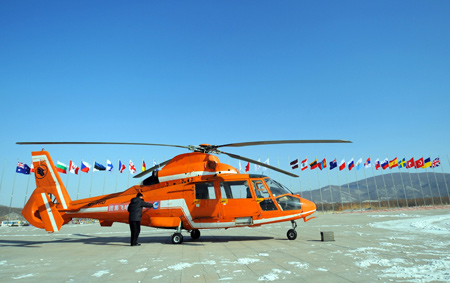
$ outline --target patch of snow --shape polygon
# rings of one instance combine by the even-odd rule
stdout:
[[[273,270],[269,273],[258,278],[258,281],[274,281],[279,279],[279,274],[291,274],[291,271],[282,270],[278,269],[271,269]]]
[[[98,277],[98,278],[104,275],[109,273],[109,270],[101,270],[97,272],[92,275],[94,277]]]
[[[193,264],[185,263],[181,262],[183,263],[179,263],[168,267],[169,269],[178,270],[184,270],[182,269],[187,268],[193,266]]]
[[[309,268],[309,264],[308,263],[294,262],[288,262],[288,264],[294,265],[296,267],[304,269],[308,269]]]
[[[407,267],[394,265],[389,268],[384,270],[380,277],[391,277],[404,279],[407,278],[412,278],[412,282],[450,282],[450,257],[446,258],[442,260],[431,259],[433,260],[424,260],[427,264],[419,265],[415,264],[414,266]]]
[[[137,273],[143,272],[148,270],[148,268],[141,268],[134,271]]]
[[[270,255],[266,253],[259,253],[258,256],[262,256],[267,257]]]
[[[219,281],[227,280],[231,280],[234,278],[232,277],[227,277],[225,278],[220,278]]]
[[[1,262],[0,260],[0,265],[6,265],[7,261],[6,260],[2,260]]]
[[[329,270],[322,268],[318,268],[315,270],[320,271],[326,272]]]
[[[163,277],[163,275],[157,275],[159,276],[155,276],[151,279],[159,279]]]
[[[24,275],[19,276],[15,277],[12,277],[12,279],[16,279],[14,280],[20,279],[32,277],[35,275],[33,274],[26,274]]]
[[[127,264],[128,262],[129,261],[125,259],[122,259],[118,261],[123,264]]]
[[[259,259],[245,258],[239,258],[236,262],[232,262],[234,263],[247,265],[248,264],[257,262],[261,261]]]
[[[450,215],[440,215],[438,216],[428,216],[416,218],[395,220],[373,223],[370,224],[372,227],[385,229],[399,231],[403,233],[422,233],[439,234],[443,235],[450,234],[450,228],[447,221],[450,221]]]

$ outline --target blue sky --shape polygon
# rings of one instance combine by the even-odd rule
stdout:
[[[17,146],[16,141],[108,141],[161,143],[185,145],[206,143],[215,144],[261,140],[300,139],[350,139],[353,144],[259,146],[227,150],[233,153],[264,161],[269,156],[271,164],[289,170],[288,161],[297,158],[368,158],[440,156],[448,172],[450,63],[450,1],[238,1],[135,1],[131,3],[120,1],[19,1],[2,1],[0,11],[0,88],[1,102],[0,123],[2,131],[0,169],[3,174],[0,203],[8,205],[14,183],[13,205],[23,205],[28,176],[14,174],[17,159],[29,164],[32,150],[39,150],[43,146]],[[45,146],[54,159],[68,164],[71,159],[79,165],[81,161],[132,160],[138,165],[144,157],[148,165],[153,158],[161,162],[185,151],[177,148],[130,146]],[[92,189],[88,175],[82,175],[80,194],[85,198],[90,190],[94,196],[114,188],[117,178],[120,191],[133,183],[126,174],[117,176],[113,171],[110,176],[94,175]],[[76,194],[79,176],[71,175],[68,184],[70,195]],[[300,180],[279,176],[283,183],[298,187]],[[237,161],[219,155],[224,162],[237,166]],[[322,185],[329,183],[325,175],[319,178]],[[265,173],[278,178],[278,173]],[[32,180],[28,190],[35,188]]]

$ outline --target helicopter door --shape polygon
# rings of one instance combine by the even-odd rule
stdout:
[[[257,195],[257,200],[262,211],[262,212],[278,210],[268,191],[263,182],[264,181],[256,180],[252,182],[255,189],[256,197]]]
[[[228,181],[226,182],[220,182],[221,201],[222,207],[223,218],[227,221],[234,221],[238,225],[247,225],[252,224],[253,220],[253,216],[257,215],[259,210],[250,190],[249,185],[247,181]]]
[[[195,201],[194,199],[195,206],[191,213],[194,220],[195,219],[218,218],[220,211],[219,202],[216,196],[217,196],[213,182],[208,182],[206,183],[199,183],[195,184]]]

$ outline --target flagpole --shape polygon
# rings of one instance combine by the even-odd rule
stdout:
[[[1,190],[3,179],[4,173],[6,162],[6,157],[4,160],[2,171],[2,176],[0,182],[0,192]]]
[[[446,186],[448,198],[447,200],[447,204],[450,203],[450,195],[448,186],[446,178],[446,174],[444,172],[443,164],[442,162],[441,168],[443,175]],[[440,161],[440,158],[438,155],[439,159]],[[447,157],[448,159],[448,154]]]
[[[103,170],[105,171],[104,174],[104,183],[102,193],[102,195],[104,195],[106,180],[106,171],[108,170]],[[108,158],[107,159],[108,161]],[[107,166],[108,168],[108,165]]]
[[[119,170],[121,170],[121,169],[120,167],[119,169],[120,165],[117,170],[116,171],[116,176],[115,191],[116,194],[117,190],[118,176]],[[119,163],[120,159],[120,157],[118,160]]]
[[[404,182],[401,171],[400,172],[400,168],[398,165],[397,167],[400,174],[402,184],[403,190],[404,188],[404,193],[406,205],[406,207],[409,207],[408,202],[408,198],[405,187]],[[405,160],[406,162],[406,157]]]
[[[320,183],[320,179],[319,175],[318,170],[316,170],[318,179],[319,193],[321,202],[322,212],[323,213],[325,212],[323,204],[322,191],[322,189]],[[316,162],[316,166],[317,164],[317,157],[315,158]],[[318,167],[314,168],[317,169],[317,168]]]
[[[425,171],[427,178],[429,186],[432,203],[432,207],[433,206],[435,205],[434,201],[434,197],[433,192],[431,186],[430,180],[428,174],[427,168],[425,166],[424,170],[425,168]],[[431,160],[431,157],[430,158]]]
[[[433,170],[436,182],[437,188],[438,188],[438,192],[440,200],[441,205],[443,205],[442,197],[440,191],[440,189],[438,181],[436,174],[436,172],[437,171]],[[431,161],[431,154],[430,156],[430,163]],[[435,169],[434,167],[433,169]]]
[[[95,158],[92,166],[91,182],[90,187],[89,197],[91,197],[92,193],[92,186],[93,180],[93,176],[95,165]]]
[[[337,168],[338,166],[337,171],[337,175],[339,186],[340,197],[341,205],[341,211],[343,211],[343,210],[344,204],[343,206],[342,192],[341,181],[340,183],[339,173],[340,169],[338,165]],[[337,158],[335,155],[335,157],[337,163]]]
[[[312,202],[314,202],[313,198],[311,184],[310,175],[308,172],[308,180],[309,184],[310,196]],[[307,158],[306,159],[307,161]]]
[[[410,169],[410,167],[409,169],[407,164],[406,170],[407,169],[408,169],[408,173],[410,181],[411,187],[411,191],[412,189],[415,205],[415,207],[419,206],[417,204],[417,199],[415,193],[415,191],[411,176]],[[409,163],[409,160],[408,161]]]
[[[372,171],[375,185],[375,189],[376,193],[379,206],[380,209],[381,207],[381,202],[379,194],[378,189],[375,173],[375,170],[374,172],[372,165],[371,167]],[[376,162],[375,165],[376,167]]]
[[[26,192],[24,203],[24,207],[25,206],[28,194],[29,186],[29,184],[31,176],[31,171],[28,177]]]
[[[386,184],[384,176],[384,170],[382,166],[381,165],[382,172],[383,173],[381,173],[384,185],[386,198],[388,205],[389,210],[390,208],[390,198]],[[389,164],[389,159],[388,162]]]
[[[399,202],[399,197],[397,188],[396,188],[394,179],[392,171],[390,171],[391,178],[393,182],[392,187],[394,192],[394,190],[395,190],[397,206],[398,208],[400,207]],[[388,165],[390,170],[392,170],[389,158],[388,156]]]
[[[129,171],[127,185],[128,189],[130,186],[129,187],[129,182],[131,171],[131,169],[129,169]],[[131,162],[131,157],[129,158],[130,160]],[[130,168],[130,164],[129,162],[129,166]]]
[[[362,211],[362,203],[360,189],[358,180],[357,175],[357,173],[358,169],[356,165],[355,168],[356,166],[354,173],[355,171],[355,177],[357,185],[358,196],[360,204],[360,211]],[[352,158],[353,160],[353,157]]]
[[[15,188],[15,184],[16,180],[17,172],[15,172],[13,183],[13,185],[11,195],[9,209],[8,216],[8,220],[11,220],[11,214],[10,216],[11,210],[13,197]],[[17,164],[19,161],[19,159],[17,159]]]
[[[363,171],[365,182],[366,182],[366,186],[368,194],[369,207],[372,207],[371,198],[369,189],[368,182],[365,171],[366,169],[366,167],[364,163],[363,166]],[[367,163],[367,160],[366,161]]]
[[[290,190],[293,191],[292,188],[292,178],[289,178],[290,186]],[[287,156],[288,162],[290,162],[289,159],[290,161],[289,155]],[[279,168],[279,163],[278,166]]]
[[[422,195],[423,205],[425,206],[427,205],[425,199],[425,197],[421,183],[420,177],[420,173],[416,173],[419,183],[419,186],[421,190]],[[417,170],[416,166],[415,169]]]
[[[77,170],[80,172],[78,185],[77,192],[77,200],[79,199],[79,195],[80,187],[81,179],[82,173],[81,175],[81,170]],[[83,159],[82,157],[82,161],[83,163]]]
[[[327,169],[327,174],[329,185],[330,193],[332,208],[333,214],[335,211],[334,204],[333,195],[330,179],[329,174],[329,170],[331,170],[330,168],[328,171]],[[326,161],[326,157],[325,155],[325,159]]]
[[[349,184],[348,175],[348,170],[345,170],[346,169],[344,166],[345,173],[346,171],[346,178],[349,195],[350,209],[351,211],[353,208],[352,196],[351,193]],[[345,160],[345,157],[344,158]]]
[[[299,194],[301,195],[302,190],[301,177],[301,170],[299,165],[297,168],[299,172],[298,174],[299,176]],[[297,160],[299,160],[299,158],[297,155]]]

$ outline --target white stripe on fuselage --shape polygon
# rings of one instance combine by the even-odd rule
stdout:
[[[46,209],[47,212],[52,226],[53,227],[53,231],[55,232],[59,231],[54,218],[53,213],[48,202],[47,198],[46,193],[41,193],[42,198],[44,202]]]
[[[164,182],[168,181],[194,177],[201,176],[212,176],[218,174],[237,174],[237,172],[233,170],[231,171],[217,171],[213,172],[207,171],[196,171],[179,174],[172,175],[159,177],[158,178],[160,182]]]
[[[235,222],[195,222],[192,217],[186,203],[185,199],[174,199],[170,200],[164,200],[160,201],[160,205],[159,209],[180,209],[191,226],[198,229],[203,228],[229,228],[237,226]],[[300,217],[306,214],[313,213],[315,210],[312,211],[304,212],[296,214],[277,217],[267,218],[254,220],[252,224],[259,225],[277,221],[281,221],[295,217]],[[75,212],[67,212],[67,214],[89,213],[108,212],[108,206],[103,206],[101,207],[87,208],[81,209]],[[250,225],[238,225],[241,226],[252,226]]]
[[[58,181],[50,163],[46,155],[38,155],[36,156],[32,156],[32,162],[39,162],[43,161],[45,162],[52,177],[54,181],[62,204],[64,209],[67,209],[67,206],[66,201],[63,194],[62,193],[61,186]]]

